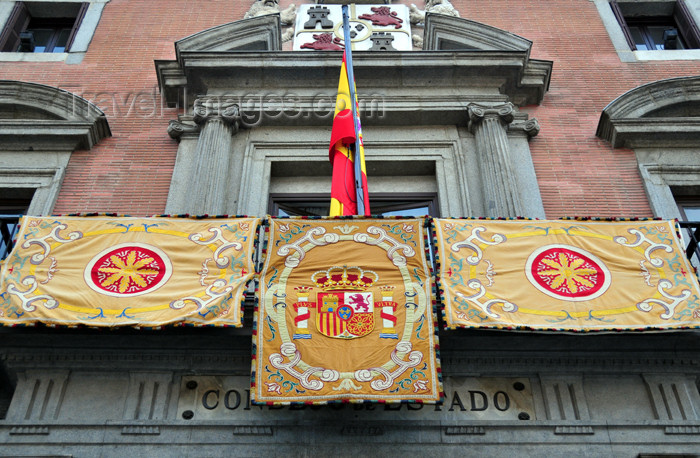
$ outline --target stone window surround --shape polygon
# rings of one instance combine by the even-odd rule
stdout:
[[[104,113],[91,103],[76,95],[54,87],[33,83],[0,80],[0,106],[10,106],[20,114],[24,111],[32,114],[26,119],[18,118],[6,119],[0,118],[0,188],[36,188],[27,215],[50,215],[55,203],[72,151],[79,149],[89,149],[103,138],[111,135]]]
[[[65,62],[69,64],[77,64],[81,62],[88,48],[98,24],[105,6],[110,0],[24,0],[25,2],[46,3],[90,3],[87,11],[83,19],[70,51],[67,53],[35,53],[13,52],[4,52],[0,53],[0,62]],[[0,24],[4,27],[16,2],[15,0],[0,0]]]
[[[675,107],[682,107],[700,102],[700,76],[674,78],[649,83],[628,91],[610,103],[602,112],[596,135],[610,142],[613,148],[624,147],[634,150],[649,202],[655,216],[667,219],[682,218],[674,197],[673,189],[696,187],[700,185],[700,161],[697,154],[697,146],[700,142],[700,117],[667,115]],[[666,113],[666,116],[654,116],[654,112]]]
[[[615,17],[608,0],[589,0],[594,3],[619,57],[622,62],[630,62],[660,60],[695,60],[700,59],[700,49],[680,50],[654,50],[632,51],[627,43],[620,25]],[[697,24],[700,23],[700,5],[697,6],[688,4],[689,8]],[[675,0],[656,0],[656,2],[675,3]],[[618,3],[622,4],[636,0],[618,0]]]
[[[380,129],[364,128],[364,135],[372,134],[374,139],[365,146],[372,149],[372,161],[389,161],[403,162],[396,168],[409,167],[412,161],[429,161],[435,163],[435,177],[429,180],[416,180],[412,183],[411,176],[389,177],[371,177],[369,184],[371,192],[389,192],[398,188],[404,192],[437,191],[439,212],[444,215],[462,214],[469,205],[463,198],[468,194],[457,170],[462,168],[456,159],[462,155],[460,146],[455,134],[442,140],[434,139],[426,139],[427,130],[417,128],[409,132],[404,132],[403,138],[391,138],[391,129]],[[269,139],[268,128],[252,130],[243,165],[244,174],[240,188],[239,205],[253,214],[266,214],[268,201],[258,197],[270,195],[271,173],[272,163],[276,161],[289,161],[298,162],[302,168],[305,163],[328,161],[328,136],[326,130],[316,130],[293,142],[281,142]],[[313,187],[306,192],[327,192],[330,188],[329,184],[320,188]]]
[[[57,162],[62,165],[51,168],[36,168],[28,167],[24,168],[0,167],[0,187],[5,188],[34,188],[35,190],[30,206],[27,210],[27,214],[34,215],[46,215],[50,214],[55,203],[65,172],[65,167],[68,161],[68,157],[62,158],[60,154],[55,154],[53,162]],[[35,160],[39,161],[44,158],[38,158]]]
[[[366,149],[372,148],[372,160],[397,162],[406,173],[390,177],[399,181],[411,175],[409,164],[413,158],[435,162],[435,177],[441,216],[514,216],[545,217],[527,141],[540,130],[536,120],[531,120],[517,107],[540,103],[549,85],[552,62],[530,59],[531,42],[507,32],[467,20],[431,14],[425,18],[428,47],[439,47],[442,39],[461,47],[455,51],[366,52],[356,62],[356,76],[363,78],[365,94],[377,94],[381,101],[381,116],[362,118]],[[277,15],[267,15],[213,27],[175,42],[176,60],[156,60],[159,85],[170,107],[185,102],[184,113],[170,123],[168,133],[180,143],[165,213],[265,214],[272,161],[301,162],[327,161],[331,119],[315,113],[319,94],[329,100],[336,98],[337,76],[338,54],[330,52],[279,52],[280,23]],[[310,116],[280,116],[279,94],[294,94],[292,113],[305,113]],[[261,118],[249,123],[250,113],[259,113]],[[498,150],[499,159],[492,158],[487,151]],[[409,191],[414,183],[409,181],[400,186]],[[406,82],[403,88],[391,83],[399,79]],[[479,174],[484,167],[495,173]],[[210,203],[207,196],[222,196]],[[312,88],[306,84],[310,78],[316,83]],[[511,165],[502,171],[504,162]]]

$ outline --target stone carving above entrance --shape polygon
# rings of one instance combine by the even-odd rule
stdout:
[[[349,6],[349,17],[350,34],[353,50],[392,51],[409,51],[413,49],[408,12],[406,5],[353,5]],[[342,25],[343,21],[341,5],[307,5],[300,5],[294,36],[294,50],[333,50],[342,49],[345,39]]]
[[[410,23],[416,25],[424,22],[425,20],[426,13],[430,13],[456,17],[460,17],[460,15],[456,8],[451,4],[450,0],[426,0],[425,5],[425,10],[420,10],[415,4],[411,4],[410,9]]]

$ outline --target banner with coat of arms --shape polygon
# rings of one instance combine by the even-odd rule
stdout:
[[[700,294],[697,278],[685,255],[677,224],[672,221],[511,220],[435,219],[433,223],[439,267],[438,280],[446,328],[514,328],[569,331],[658,330],[700,327]]]
[[[253,337],[252,397],[255,403],[271,404],[349,402],[417,402],[434,403],[440,400],[442,391],[436,342],[431,273],[425,254],[425,221],[421,219],[270,219],[267,256],[261,273]]]
[[[0,324],[9,325],[40,323],[65,325],[154,327],[179,323],[198,325],[242,326],[242,302],[247,283],[254,275],[252,256],[260,220],[255,218],[200,219],[178,218],[84,217],[27,217],[20,221],[21,228],[14,249],[0,270]]]

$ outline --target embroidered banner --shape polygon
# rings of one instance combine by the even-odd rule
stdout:
[[[439,286],[446,327],[553,329],[566,331],[668,329],[700,326],[700,293],[697,280],[685,256],[676,225],[673,221],[624,221],[604,222],[569,220],[548,221],[538,220],[498,221],[494,220],[434,219],[434,226],[439,265]]]
[[[254,335],[252,393],[254,402],[267,404],[350,402],[438,402],[442,392],[437,354],[431,277],[424,250],[424,219],[272,219],[270,223],[267,255],[261,275]]]
[[[200,325],[241,326],[241,307],[246,284],[253,276],[252,254],[260,220],[255,218],[218,219],[101,217],[23,217],[15,248],[0,271],[0,323],[7,325],[41,323],[65,325],[116,326],[137,326],[152,327],[177,323]]]

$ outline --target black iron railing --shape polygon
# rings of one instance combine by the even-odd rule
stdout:
[[[0,261],[6,258],[9,254],[13,247],[13,241],[19,226],[18,223],[21,215],[0,215]]]
[[[700,266],[700,222],[697,221],[689,222],[684,221],[679,223],[681,227],[685,232],[686,239],[688,240],[688,244],[686,248],[686,257],[692,262],[695,267]]]

